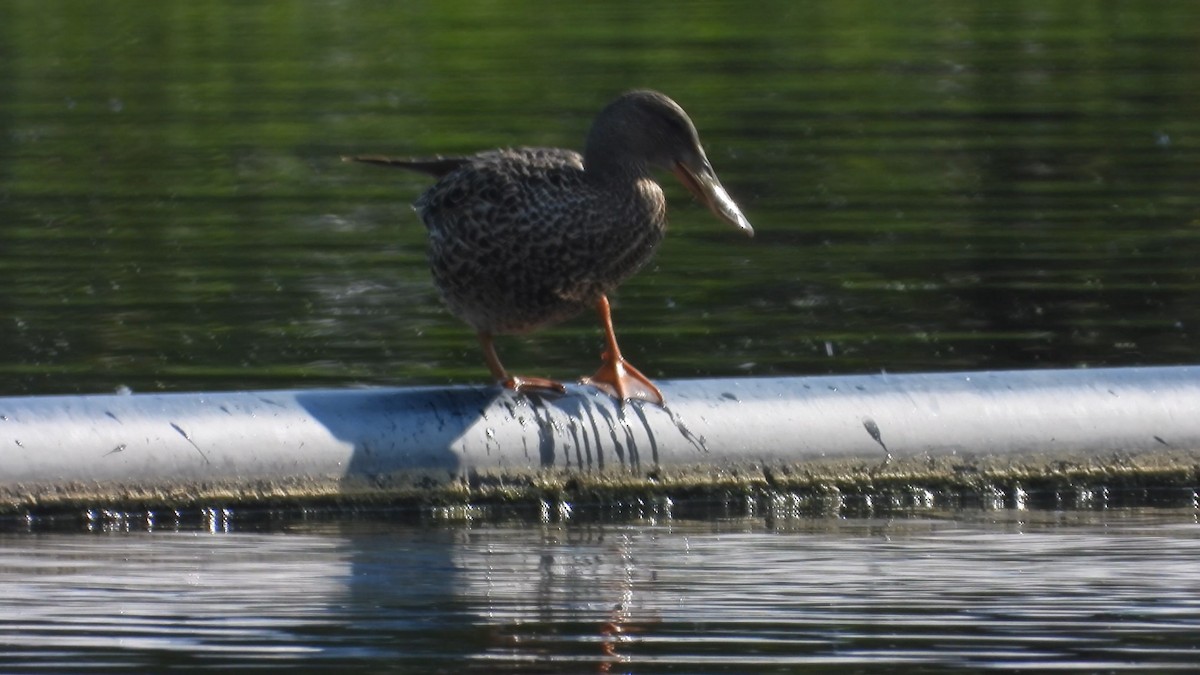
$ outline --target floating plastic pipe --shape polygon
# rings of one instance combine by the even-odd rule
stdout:
[[[661,381],[668,408],[633,401],[623,406],[588,386],[570,386],[565,396],[516,395],[496,387],[434,387],[160,394],[0,397],[0,506],[11,509],[124,495],[130,500],[203,494],[265,500],[308,492],[327,495],[364,490],[384,491],[469,481],[474,477],[574,473],[582,475],[625,474],[687,468],[699,471],[842,460],[866,461],[886,467],[887,462],[993,458],[1175,454],[1195,463],[1200,447],[1200,366]]]

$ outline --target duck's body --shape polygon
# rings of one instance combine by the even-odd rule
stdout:
[[[361,157],[356,160],[418,170],[439,178],[413,205],[429,231],[429,259],[434,281],[450,311],[476,329],[493,375],[514,389],[530,387],[562,389],[557,383],[537,378],[510,377],[503,369],[492,345],[492,335],[528,332],[564,320],[591,306],[597,307],[606,328],[605,365],[590,381],[620,397],[663,402],[655,385],[622,360],[612,331],[606,295],[650,261],[666,230],[666,202],[662,191],[650,174],[652,168],[669,168],[720,217],[751,233],[750,225],[722,188],[705,157],[691,121],[676,103],[656,92],[637,91],[621,96],[597,116],[584,154],[557,148],[521,148],[489,151],[465,157],[414,159]]]
[[[663,238],[666,224],[665,198],[658,185],[648,180],[603,182],[593,179],[584,169],[582,156],[572,151],[548,148],[521,148],[486,152],[464,158],[413,204],[429,231],[429,259],[434,279],[449,310],[477,330],[497,334],[524,333],[564,320],[591,306],[647,263]]]

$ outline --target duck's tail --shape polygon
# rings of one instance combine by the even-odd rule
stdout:
[[[363,156],[343,156],[342,160],[348,162],[357,162],[402,168],[425,173],[438,178],[445,176],[469,161],[467,157],[443,157],[439,156],[428,158],[399,158],[370,155]]]

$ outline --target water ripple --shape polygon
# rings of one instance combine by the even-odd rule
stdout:
[[[1163,512],[1146,517],[1113,510],[1072,524],[1013,520],[1012,514],[991,514],[995,521],[797,519],[776,530],[755,519],[703,522],[424,527],[385,522],[335,524],[284,533],[12,534],[0,536],[0,669],[31,671],[259,666],[511,670],[593,670],[771,672],[804,665],[834,671],[903,663],[911,669],[1033,669],[1186,668],[1194,662],[1194,636],[1200,627],[1200,529],[1191,513]]]

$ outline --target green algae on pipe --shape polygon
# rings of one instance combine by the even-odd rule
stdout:
[[[1165,465],[1195,469],[1200,450],[1200,367],[1177,367],[691,380],[661,382],[668,408],[633,402],[624,407],[590,387],[571,387],[565,396],[517,396],[495,387],[435,387],[206,393],[20,397],[0,398],[0,511],[14,512],[89,504],[308,503],[469,498],[482,485],[491,486],[491,495],[529,496],[516,486],[582,480],[594,488],[686,476],[688,485],[722,485],[744,476],[794,476],[810,467],[820,475],[844,481],[933,467],[984,467],[1005,464],[1033,474],[1065,460],[1135,460],[1156,471]]]

